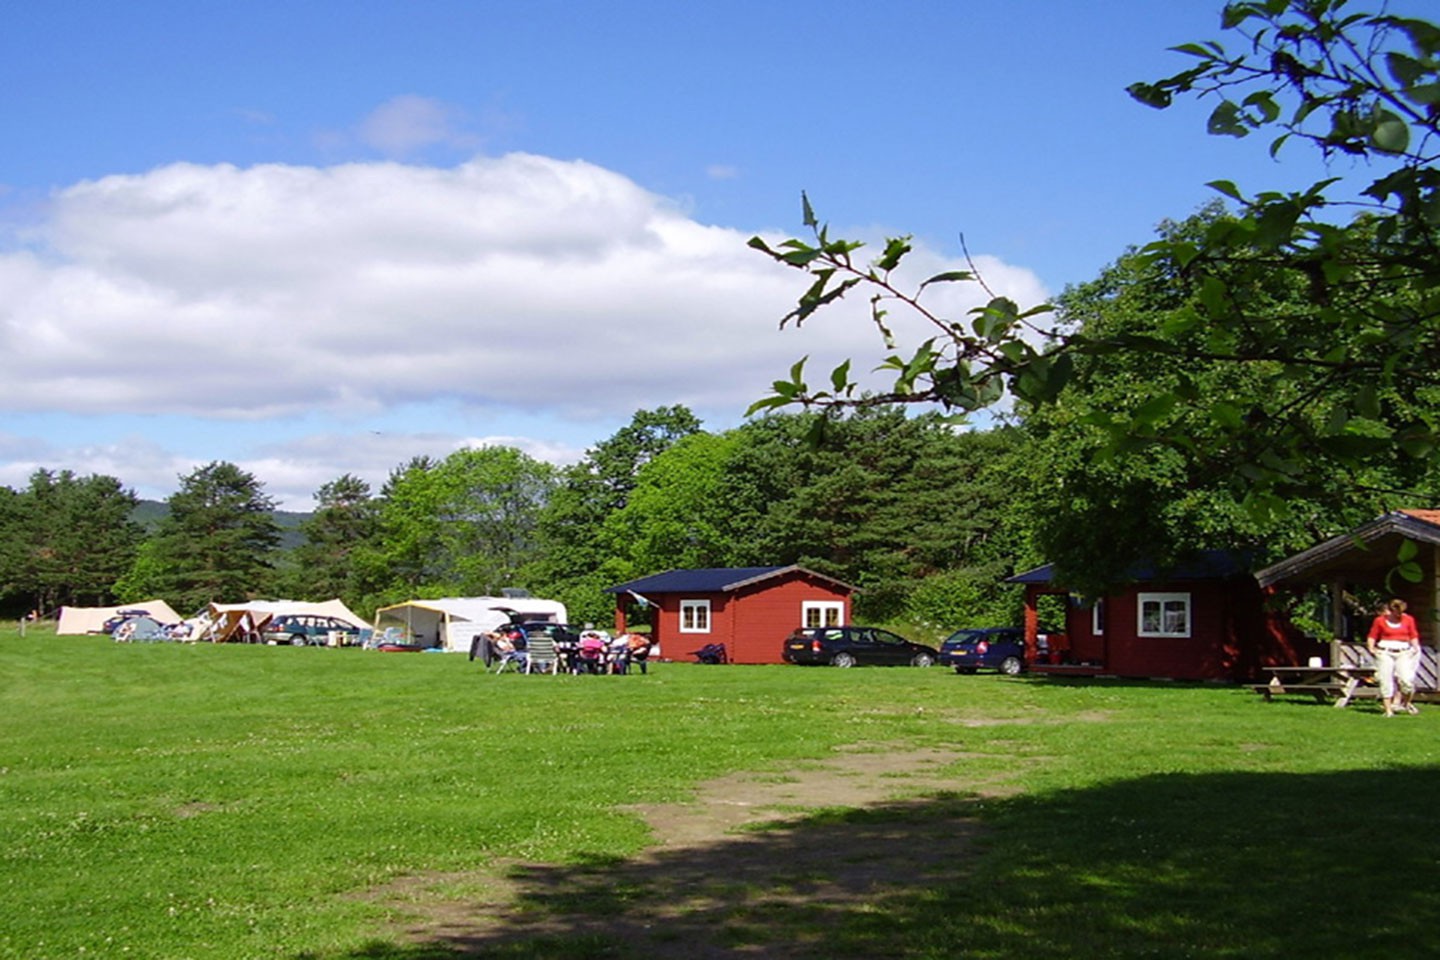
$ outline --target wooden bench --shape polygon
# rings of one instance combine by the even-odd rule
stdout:
[[[1322,703],[1334,698],[1336,707],[1346,707],[1352,700],[1362,697],[1373,697],[1377,695],[1374,686],[1363,686],[1373,674],[1373,667],[1314,667],[1283,666],[1263,668],[1272,676],[1268,683],[1252,685],[1252,689],[1261,694],[1269,701],[1276,695],[1310,695]]]

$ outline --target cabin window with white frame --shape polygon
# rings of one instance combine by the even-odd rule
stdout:
[[[710,633],[710,600],[680,600],[680,633]]]
[[[1105,633],[1105,602],[1103,598],[1095,600],[1091,608],[1091,633],[1095,636],[1103,636]]]
[[[1138,599],[1138,635],[1142,637],[1191,637],[1191,595],[1187,593],[1140,593]]]
[[[802,625],[807,628],[812,628],[838,626],[843,623],[844,603],[835,601],[803,601],[802,606]]]

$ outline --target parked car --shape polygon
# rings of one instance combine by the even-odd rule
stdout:
[[[508,624],[500,629],[507,631],[520,630],[527,640],[532,636],[539,635],[550,636],[558,645],[573,644],[578,644],[580,637],[580,628],[567,624],[550,621],[521,621]]]
[[[341,619],[327,616],[300,614],[285,614],[273,618],[263,626],[262,635],[266,643],[324,646],[329,645],[329,637],[332,632],[339,632],[341,646],[359,644],[360,627]]]
[[[797,664],[825,664],[841,667],[850,667],[860,664],[929,666],[937,662],[938,653],[934,648],[913,642],[886,630],[861,626],[799,628],[784,641],[781,657],[787,662]]]
[[[958,630],[941,643],[939,658],[940,664],[953,667],[957,673],[973,673],[980,669],[994,669],[1012,677],[1023,671],[1026,665],[1024,629],[1012,627],[988,627]]]

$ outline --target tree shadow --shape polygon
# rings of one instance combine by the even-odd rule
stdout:
[[[1248,960],[1302,956],[1414,958],[1434,956],[1440,909],[1440,853],[1431,798],[1440,796],[1440,769],[1398,768],[1305,775],[1252,773],[1154,775],[1088,789],[1001,799],[949,796],[818,814],[703,846],[654,850],[634,859],[515,867],[510,874],[511,895],[428,909],[402,934],[343,955],[348,960],[448,960],[455,957],[531,958],[890,957],[1244,957]]]

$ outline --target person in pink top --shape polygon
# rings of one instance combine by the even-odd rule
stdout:
[[[1386,717],[1393,716],[1396,711],[1419,713],[1413,703],[1414,683],[1420,657],[1420,636],[1415,619],[1406,612],[1406,602],[1392,598],[1374,620],[1367,635],[1367,648],[1376,661],[1376,672]]]

